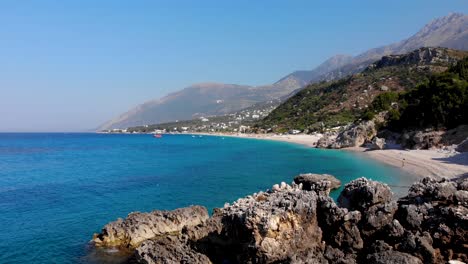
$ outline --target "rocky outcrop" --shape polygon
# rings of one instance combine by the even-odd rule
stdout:
[[[294,179],[299,183],[290,185],[283,183],[276,185],[270,190],[254,194],[238,200],[231,205],[227,204],[223,208],[215,209],[212,216],[208,219],[203,216],[197,225],[194,220],[187,224],[179,223],[177,232],[159,232],[159,236],[154,236],[139,243],[135,249],[131,260],[140,263],[367,263],[445,263],[456,260],[468,262],[468,178],[456,181],[424,179],[411,186],[407,196],[395,201],[389,187],[381,183],[361,178],[346,184],[336,203],[320,188],[316,188],[325,176],[307,176]],[[158,217],[151,218],[157,222],[149,223],[145,214],[134,215],[130,214],[131,221],[122,219],[117,226],[121,227],[125,223],[146,223],[142,227],[126,224],[125,228],[134,229],[160,230],[156,225],[168,225]],[[95,242],[97,246],[110,246],[116,243],[102,243],[110,233],[118,236],[108,224]],[[199,216],[201,211],[196,207],[182,209]],[[125,245],[134,245],[126,241]]]
[[[213,262],[205,255],[195,251],[179,237],[171,236],[167,236],[158,239],[148,240],[142,243],[135,251],[134,256],[132,256],[132,261],[139,263],[198,263],[209,264]]]
[[[317,222],[317,193],[301,190],[297,185],[291,186],[283,183],[271,191],[258,193],[238,200],[231,205],[223,208],[215,215],[220,218],[223,224],[222,236],[229,237],[233,244],[225,249],[235,255],[235,260],[240,263],[277,263],[307,254],[309,252],[320,252],[322,248],[322,232]]]
[[[367,142],[370,142],[373,137],[378,133],[375,127],[375,123],[372,121],[365,121],[354,125],[340,133],[337,135],[335,142],[328,146],[330,148],[338,149],[342,148],[363,146],[362,145]]]
[[[408,132],[403,134],[401,139],[403,147],[411,149],[429,149],[439,147],[442,145],[442,135],[445,133],[442,131],[414,131]]]
[[[361,233],[367,237],[371,235],[393,222],[393,216],[396,211],[397,207],[396,201],[393,200],[393,194],[387,185],[377,182],[368,180],[364,178],[359,178],[346,185],[346,186],[338,198],[338,203],[340,206],[349,210],[356,210],[360,212],[362,216],[362,220],[360,224]]]
[[[371,150],[381,150],[385,148],[386,146],[386,142],[385,138],[374,137],[371,142],[369,147],[370,147]]]
[[[336,135],[326,134],[324,134],[317,142],[316,147],[319,148],[329,148],[335,143],[336,139]]]
[[[408,65],[416,65],[420,67],[427,65],[446,64],[455,64],[457,61],[457,59],[453,57],[447,49],[442,48],[438,48],[424,47],[413,51],[407,54],[401,55],[393,55],[383,56],[380,60],[375,63],[370,65],[367,70],[380,68],[393,66]]]
[[[119,219],[104,226],[100,234],[95,234],[93,238],[94,243],[98,246],[128,248],[135,248],[145,241],[157,237],[181,232],[183,228],[191,227],[201,224],[209,218],[207,209],[201,206],[192,206],[190,207],[177,209],[172,211],[161,211],[157,210],[149,213],[134,212],[129,214],[126,219]]]
[[[341,181],[331,175],[327,174],[316,174],[309,173],[305,174],[301,174],[295,177],[294,180],[295,183],[302,186],[302,189],[309,191],[314,191],[319,194],[323,194],[328,195],[332,189],[333,190],[338,189],[341,185]]]

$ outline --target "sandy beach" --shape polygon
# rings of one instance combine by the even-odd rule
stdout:
[[[468,175],[468,153],[459,153],[440,149],[422,150],[410,150],[396,149],[374,150],[370,151],[362,147],[348,148],[342,150],[355,152],[378,161],[401,169],[413,175],[421,177],[429,177],[438,178],[442,177],[449,178],[454,178],[463,175]],[[321,135],[306,135],[302,134],[294,135],[255,134],[210,134],[208,135],[228,136],[280,141],[299,144],[311,147],[315,147],[318,140],[320,139]]]

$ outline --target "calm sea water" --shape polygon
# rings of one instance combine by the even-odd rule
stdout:
[[[294,175],[305,172],[334,174],[345,183],[360,176],[365,176],[394,185],[407,185],[415,179],[392,168],[354,154],[342,151],[312,149],[287,143],[248,139],[213,137],[193,137],[189,135],[166,135],[159,140],[147,135],[59,134],[0,134],[0,263],[84,263],[88,261],[88,240],[108,222],[127,215],[130,211],[150,211],[156,209],[171,209],[196,204],[203,205],[211,209],[251,193],[266,189],[282,181],[291,182]]]

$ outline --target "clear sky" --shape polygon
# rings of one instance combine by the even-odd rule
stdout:
[[[371,48],[391,43],[409,37],[434,18],[453,12],[468,13],[468,0],[419,0],[365,1],[309,0],[257,1],[247,0],[225,1],[205,1],[199,0],[175,1],[61,0],[22,1],[18,0],[0,0],[0,131],[81,131],[90,129],[142,102],[159,97],[194,83],[210,81],[228,83],[256,85],[273,83],[294,70],[311,69],[334,54],[356,54]]]

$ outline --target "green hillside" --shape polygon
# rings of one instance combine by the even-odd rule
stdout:
[[[372,103],[381,94],[391,92],[398,93],[410,90],[420,83],[428,81],[435,74],[444,72],[458,61],[468,56],[468,52],[454,50],[442,48],[422,48],[406,54],[400,55],[385,56],[380,60],[371,65],[364,71],[337,81],[314,84],[308,86],[282,104],[263,120],[257,124],[257,128],[271,129],[275,132],[283,132],[293,129],[297,129],[305,131],[315,131],[327,127],[334,127],[352,122],[361,117],[373,107]]]

